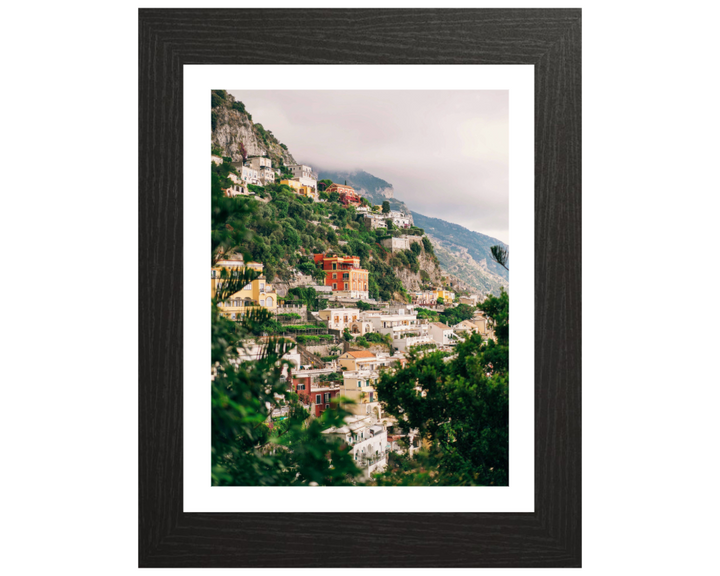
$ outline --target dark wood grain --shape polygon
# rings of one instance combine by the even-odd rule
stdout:
[[[388,10],[229,10],[144,9],[139,11],[139,294],[139,422],[139,565],[152,567],[579,567],[581,559],[581,62],[581,10],[574,9]],[[182,512],[183,364],[182,65],[187,64],[534,64],[536,84],[535,295],[536,314],[535,435],[535,513],[481,514],[191,514]]]

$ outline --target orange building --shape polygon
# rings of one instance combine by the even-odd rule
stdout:
[[[369,274],[368,270],[360,268],[360,258],[356,256],[342,257],[334,256],[328,257],[323,254],[314,254],[315,263],[321,263],[323,269],[326,273],[326,278],[325,285],[331,286],[334,292],[349,292],[349,296],[355,298],[368,298],[368,280]]]
[[[332,183],[325,191],[326,193],[337,192],[340,196],[340,200],[345,206],[350,205],[358,206],[362,204],[362,199],[351,186],[336,184],[338,183]]]

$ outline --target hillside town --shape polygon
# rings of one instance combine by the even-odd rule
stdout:
[[[405,366],[408,352],[435,350],[451,353],[456,344],[474,332],[485,339],[494,338],[492,322],[475,306],[485,298],[483,294],[458,295],[441,286],[426,290],[409,292],[409,302],[402,303],[371,298],[368,291],[369,271],[361,267],[359,256],[315,253],[312,260],[323,273],[319,284],[295,269],[292,285],[312,289],[326,298],[326,306],[316,311],[287,299],[287,290],[279,291],[265,278],[263,262],[245,262],[239,257],[217,260],[211,271],[211,292],[214,297],[225,276],[232,277],[248,269],[258,272],[257,278],[218,304],[224,317],[237,321],[259,309],[268,311],[280,325],[283,337],[291,339],[295,344],[283,357],[291,365],[283,372],[288,388],[297,394],[311,418],[320,418],[325,411],[340,406],[349,412],[342,426],[328,428],[324,433],[342,440],[350,449],[354,460],[367,478],[386,467],[389,453],[411,452],[421,446],[417,431],[399,429],[396,419],[384,413],[375,385],[381,373]],[[233,185],[223,190],[227,197],[255,196],[257,187],[278,183],[296,195],[320,203],[330,201],[319,197],[335,193],[342,206],[353,206],[369,231],[393,226],[405,231],[412,226],[412,216],[380,206],[368,206],[350,185],[334,183],[318,183],[316,172],[308,165],[283,166],[292,176],[285,179],[268,157],[252,157],[240,162],[232,162],[228,176]],[[473,315],[453,325],[431,320],[427,315],[459,305],[473,307]],[[410,249],[412,243],[422,243],[422,236],[401,234],[381,240],[381,245],[390,252]],[[256,344],[242,351],[241,360],[253,360],[261,354],[265,333]],[[268,416],[268,425],[286,418],[288,412],[280,407]],[[212,163],[219,166],[224,163],[223,157],[212,155]]]
[[[243,104],[226,91],[212,90],[212,233],[211,237],[213,485],[507,485],[509,332],[507,280],[490,270],[488,246],[483,260],[486,281],[470,285],[441,266],[434,238],[416,224],[412,211],[393,197],[391,185],[366,173],[335,174],[298,161],[269,129],[254,121]],[[507,260],[493,257],[492,269],[508,271]],[[465,234],[448,227],[440,234]]]

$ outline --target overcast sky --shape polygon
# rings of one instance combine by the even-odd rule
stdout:
[[[247,91],[229,90],[235,97],[244,103],[254,122],[260,123],[286,145],[297,161],[319,169],[336,170],[364,170],[392,184],[397,198],[405,202],[411,210],[458,224],[509,243],[508,224],[508,91]]]

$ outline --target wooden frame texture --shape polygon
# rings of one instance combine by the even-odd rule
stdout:
[[[139,566],[150,567],[580,567],[581,559],[581,13],[580,9],[324,9],[320,10],[172,9],[139,10],[139,403]],[[533,64],[535,68],[535,475],[535,513],[295,513],[183,513],[183,259],[183,64]],[[347,538],[348,521],[352,523],[353,538]]]

